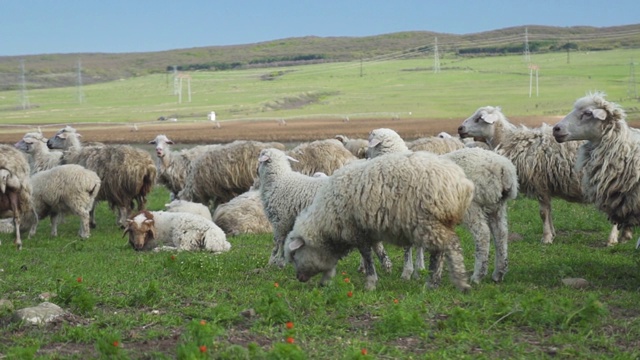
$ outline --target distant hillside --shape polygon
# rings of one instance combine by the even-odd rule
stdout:
[[[640,24],[602,28],[588,27],[574,27],[520,26],[473,34],[461,35],[446,34],[423,31],[405,32],[366,37],[313,37],[289,38],[254,44],[204,47],[145,53],[96,53],[52,54],[0,57],[0,91],[18,89],[22,85],[20,63],[24,60],[25,82],[28,89],[70,86],[77,85],[78,62],[82,70],[82,81],[84,85],[155,73],[173,71],[174,65],[178,71],[194,71],[203,70],[216,71],[257,67],[289,66],[325,62],[353,61],[361,59],[393,59],[420,56],[432,56],[436,37],[438,41],[438,51],[444,56],[491,56],[524,52],[525,27],[528,33],[529,49],[532,53],[559,51],[587,50],[591,51],[621,48],[640,48]]]

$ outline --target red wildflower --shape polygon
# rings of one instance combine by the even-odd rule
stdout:
[[[206,326],[206,321],[205,320],[201,320],[200,323],[200,325],[204,326],[205,324]]]
[[[346,283],[350,283],[350,279],[348,278],[344,278],[344,282]]]
[[[119,347],[119,343],[117,340],[113,342],[112,345],[115,347]]]
[[[77,279],[76,279],[78,283],[81,283],[83,281],[82,277],[77,277]]]
[[[342,275],[346,275],[347,274],[344,270],[342,273]]]
[[[292,337],[287,337],[286,342],[287,340],[287,343],[293,344],[294,342],[294,338]]]
[[[171,255],[170,258],[173,262],[174,261],[176,260],[176,256],[175,255]]]
[[[286,323],[287,330],[288,329],[292,329],[294,326],[293,322],[290,321]]]
[[[364,348],[362,349],[361,350],[361,354],[363,355],[367,355],[367,350],[368,349]]]
[[[352,291],[348,291],[347,293],[347,297],[352,297],[353,295]]]
[[[205,353],[207,351],[207,347],[205,345],[201,345],[200,347],[199,345],[199,349],[201,353]]]
[[[393,301],[396,305],[397,304],[399,303],[398,299],[394,299]]]
[[[274,285],[274,287],[278,288],[279,287],[279,283],[277,282],[275,282]]]

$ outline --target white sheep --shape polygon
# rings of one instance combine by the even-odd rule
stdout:
[[[213,221],[224,231],[227,236],[236,236],[242,234],[259,234],[272,232],[272,227],[264,212],[259,190],[250,190],[232,199],[228,202],[217,206],[213,214]]]
[[[80,142],[79,135],[74,129],[67,126],[57,132],[55,136],[47,141],[48,148],[65,150],[61,163],[77,164],[96,172],[101,180],[101,186],[96,201],[106,200],[112,209],[117,208],[118,212],[117,224],[124,227],[135,200],[138,210],[146,209],[146,196],[152,189],[156,176],[156,168],[150,154],[146,151],[127,145],[108,145],[84,147]],[[92,212],[91,227],[95,226],[94,210]]]
[[[564,144],[576,144],[582,140],[574,170],[581,172],[581,184],[585,198],[608,216],[609,220],[626,229],[631,229],[640,224],[640,131],[628,126],[624,110],[618,104],[605,100],[605,93],[595,92],[578,99],[575,103],[572,111],[553,127],[553,135],[558,142]],[[574,167],[570,163],[565,166]]]
[[[477,148],[463,148],[458,150],[441,155],[441,157],[450,160],[462,168],[468,179],[472,181],[475,189],[472,203],[467,210],[464,216],[463,223],[472,234],[475,244],[475,266],[471,281],[478,284],[487,273],[491,237],[493,236],[495,248],[495,268],[491,279],[497,282],[502,281],[508,269],[508,238],[507,201],[516,198],[518,190],[518,179],[515,167],[507,158],[490,151]],[[400,152],[408,150],[402,138],[394,131],[390,129],[383,128],[372,130],[369,136],[370,154],[374,157],[395,152]],[[413,272],[411,254],[408,250],[405,254],[405,267],[403,273],[403,278],[409,278]],[[423,268],[423,262],[422,249],[418,249],[417,258],[417,268]]]
[[[348,150],[355,156],[360,159],[366,158],[366,152],[368,141],[365,139],[351,139],[344,135],[335,135],[335,139],[339,140],[343,145]]]
[[[325,139],[302,143],[294,148],[286,151],[287,155],[298,160],[291,165],[292,170],[299,172],[306,175],[311,175],[317,172],[321,172],[327,175],[331,175],[336,170],[357,159],[357,158],[336,139]]]
[[[157,211],[151,212],[144,210],[127,219],[127,225],[122,236],[128,234],[130,244],[136,251],[156,249],[171,249],[191,251],[203,250],[218,253],[230,251],[231,245],[226,239],[224,232],[212,222],[198,215],[180,212],[169,212]]]
[[[29,177],[30,169],[26,156],[17,149],[12,146],[0,144],[0,218],[13,218],[13,229],[15,233],[15,238],[14,243],[18,250],[22,249],[21,233],[21,219],[26,216],[33,214],[34,209],[32,197],[32,189]]]
[[[171,194],[172,199],[176,198],[178,194],[184,187],[189,166],[194,159],[203,153],[220,145],[201,145],[179,151],[172,151],[170,146],[175,143],[165,135],[158,135],[148,143],[155,145],[157,176],[157,182],[167,187]]]
[[[456,138],[450,137],[423,137],[406,143],[406,146],[412,151],[428,151],[437,154],[442,154],[457,150],[462,148],[465,146],[463,142]]]
[[[516,126],[509,122],[499,107],[486,106],[478,109],[473,115],[466,119],[458,129],[460,137],[482,137],[498,153],[510,159],[516,167],[518,174],[520,191],[527,196],[538,200],[541,218],[543,223],[543,232],[542,243],[551,244],[556,234],[551,214],[551,198],[556,197],[572,202],[584,202],[579,171],[573,166],[576,162],[578,148],[581,144],[577,142],[560,144],[554,140],[551,127],[545,124],[538,128],[530,128],[523,126]],[[617,243],[618,227],[614,226],[608,240],[608,244]],[[632,235],[629,228],[624,230],[622,237],[628,240]]]
[[[28,221],[31,225],[30,235],[34,235],[39,221],[51,215],[51,236],[57,236],[57,227],[60,221],[60,216],[64,214],[73,214],[79,216],[81,221],[79,235],[83,239],[90,237],[90,213],[93,208],[95,200],[100,188],[101,180],[95,172],[74,164],[55,166],[49,170],[41,171],[31,176],[34,206],[37,214],[37,219]]]
[[[437,287],[441,281],[443,256],[447,260],[453,282],[462,291],[469,289],[459,240],[454,227],[460,223],[473,197],[473,183],[467,179],[461,168],[452,162],[427,152],[403,152],[381,156],[368,160],[360,160],[342,168],[326,179],[328,183],[317,193],[312,202],[298,217],[285,242],[285,258],[296,267],[297,279],[305,282],[318,273],[324,273],[321,283],[325,283],[335,275],[337,262],[353,248],[357,248],[365,260],[366,289],[375,289],[377,279],[371,252],[372,246],[382,242],[389,242],[402,246],[424,246],[431,254],[429,287]]]
[[[53,151],[48,148],[46,143],[47,139],[40,133],[33,132],[25,134],[23,138],[13,146],[26,153],[30,156],[30,165],[32,174],[40,171],[47,170],[59,165],[63,154],[61,151]]]
[[[199,215],[207,219],[208,220],[212,221],[212,216],[210,211],[208,207],[202,204],[183,200],[176,199],[165,205],[165,211],[170,212],[184,212]]]

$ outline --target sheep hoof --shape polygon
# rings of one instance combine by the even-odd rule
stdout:
[[[404,270],[401,276],[401,279],[406,280],[410,280],[412,275],[413,271],[410,271]]]

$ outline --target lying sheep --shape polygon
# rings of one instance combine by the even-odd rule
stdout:
[[[327,184],[317,193],[312,202],[298,217],[285,242],[285,258],[295,266],[298,280],[305,282],[318,273],[323,273],[323,284],[335,275],[337,262],[353,248],[357,248],[365,260],[366,278],[366,289],[375,289],[377,278],[370,248],[380,242],[389,242],[402,246],[424,246],[431,254],[429,287],[438,287],[442,274],[442,260],[444,255],[449,265],[451,278],[460,291],[470,289],[467,281],[459,239],[455,231],[455,226],[460,223],[473,197],[473,183],[467,179],[461,168],[450,161],[427,152],[401,152],[382,156],[372,159],[355,162],[337,171],[327,179]]]
[[[464,216],[463,223],[471,232],[475,242],[475,266],[471,281],[478,284],[488,271],[489,246],[492,235],[495,247],[495,268],[491,279],[497,282],[502,281],[508,269],[508,258],[507,254],[508,240],[507,201],[516,198],[518,189],[518,180],[515,166],[506,158],[493,152],[476,148],[464,148],[442,155],[440,157],[450,160],[462,168],[467,178],[474,183],[474,197]],[[408,151],[407,147],[401,137],[391,129],[382,128],[371,131],[369,136],[370,156],[375,157],[390,153]],[[411,254],[408,248],[405,254],[405,266],[402,277],[407,279],[413,274],[413,268]],[[418,249],[417,259],[418,268],[422,268],[422,249]]]
[[[538,128],[518,127],[509,122],[498,107],[485,106],[480,108],[458,128],[458,132],[461,137],[481,137],[500,154],[511,160],[517,169],[518,174],[520,191],[527,196],[538,200],[543,227],[542,243],[551,244],[555,236],[555,230],[551,215],[551,198],[556,197],[573,202],[584,202],[580,180],[581,176],[578,170],[573,166],[576,162],[578,148],[581,144],[577,142],[560,144],[554,140],[551,127],[545,124]],[[617,243],[617,227],[614,226],[607,244]],[[625,229],[622,236],[626,240],[632,236],[630,229]]]
[[[179,151],[171,151],[170,145],[175,143],[165,135],[157,135],[157,137],[148,143],[155,145],[157,176],[157,182],[165,186],[170,192],[173,199],[177,198],[178,194],[184,187],[189,166],[194,159],[203,153],[220,145],[206,145],[196,146],[192,148]]]
[[[129,234],[129,242],[136,251],[156,249],[171,249],[191,251],[203,250],[218,253],[226,252],[232,247],[226,240],[224,232],[212,222],[198,215],[188,213],[159,211],[153,212],[144,210],[129,218],[123,236]]]
[[[77,164],[96,172],[101,180],[101,186],[96,201],[106,200],[112,209],[117,208],[118,213],[117,222],[120,226],[125,226],[127,218],[132,210],[134,201],[137,202],[137,207],[139,211],[146,207],[146,196],[152,189],[156,176],[156,167],[149,153],[143,150],[126,145],[110,145],[83,147],[79,139],[79,135],[73,128],[65,127],[57,132],[55,136],[47,141],[48,148],[65,150],[61,163]],[[91,226],[95,226],[94,210],[92,212]]]
[[[336,135],[335,138],[341,142],[345,148],[351,152],[355,156],[360,159],[364,159],[366,156],[366,152],[368,141],[365,139],[350,139],[346,136],[342,135]]]
[[[21,219],[33,213],[34,209],[31,183],[29,177],[30,170],[28,161],[25,156],[18,150],[12,146],[0,144],[0,218],[13,218],[13,229],[15,233],[15,238],[14,243],[18,250],[22,249],[21,233]]]
[[[604,93],[596,92],[576,100],[572,111],[553,127],[553,137],[561,144],[581,144],[574,170],[565,168],[565,171],[580,171],[582,188],[586,200],[595,204],[597,208],[607,214],[609,220],[627,229],[640,225],[640,130],[628,127],[624,110],[617,104],[607,101]],[[573,167],[572,163],[566,163],[566,167]]]
[[[173,200],[171,203],[165,204],[165,211],[170,212],[184,212],[199,215],[207,219],[208,220],[212,221],[212,216],[208,208],[202,204],[191,202],[184,200]]]
[[[51,151],[47,146],[47,139],[40,133],[31,132],[24,135],[23,139],[14,145],[17,148],[30,156],[30,162],[31,174],[41,171],[50,169],[60,164],[63,153],[60,151]]]
[[[37,215],[36,219],[30,218],[30,235],[35,234],[39,220],[51,215],[51,236],[57,236],[57,227],[60,221],[60,216],[64,214],[73,214],[79,216],[81,221],[79,235],[83,239],[90,237],[90,213],[93,208],[95,200],[100,188],[101,180],[95,172],[75,164],[59,165],[46,171],[41,171],[31,176],[34,204]]]
[[[272,232],[272,227],[264,212],[259,190],[250,190],[232,199],[228,202],[217,206],[213,214],[213,221],[224,231],[227,236],[236,236],[242,234],[259,234]]]
[[[177,195],[181,199],[200,203],[210,206],[213,210],[220,204],[225,203],[248,190],[253,184],[256,177],[257,159],[260,151],[264,148],[275,147],[284,150],[284,145],[277,143],[266,143],[254,141],[246,141],[238,140],[231,143],[219,146],[205,152],[196,158],[191,164],[188,171],[184,189]]]

